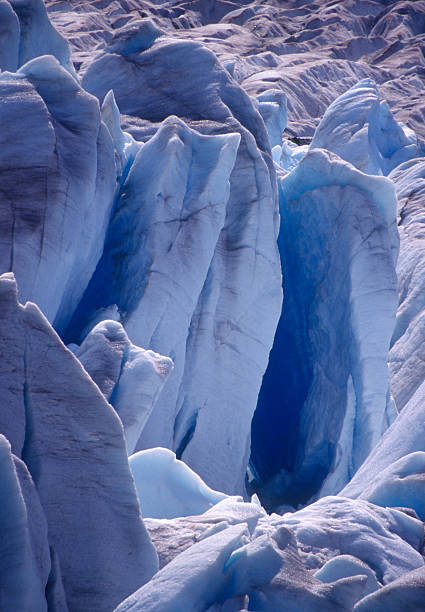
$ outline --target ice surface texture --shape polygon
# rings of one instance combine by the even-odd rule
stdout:
[[[1,212],[2,218],[0,261],[2,272],[13,271],[19,284],[21,299],[35,301],[59,331],[63,331],[91,276],[101,255],[115,189],[115,169],[112,139],[101,120],[97,101],[83,90],[69,73],[51,56],[43,56],[32,60],[15,73],[4,73],[0,75],[1,104],[0,113],[2,128],[0,136],[2,184]]]
[[[75,350],[75,354],[109,402],[113,405],[123,424],[128,455],[133,453],[141,433],[151,413],[157,399],[173,367],[172,360],[149,350],[145,350],[131,343],[121,324],[115,321],[106,320],[96,325],[86,337],[80,347]]]
[[[1,24],[0,37],[0,69],[14,72],[21,66],[30,60],[43,55],[53,55],[69,73],[76,76],[75,70],[70,58],[70,49],[67,41],[52,25],[48,17],[46,7],[43,0],[2,0],[0,7]]]
[[[250,424],[281,304],[280,265],[275,241],[277,232],[276,183],[267,134],[261,116],[246,93],[235,83],[210,51],[195,42],[169,40],[145,21],[118,32],[105,53],[101,53],[86,70],[82,84],[101,99],[112,88],[120,111],[153,122],[162,122],[138,152],[122,186],[107,235],[103,256],[69,330],[82,330],[87,323],[87,316],[116,304],[122,322],[133,342],[173,358],[175,367],[141,435],[138,449],[160,445],[172,449],[203,477],[209,486],[231,493],[242,493],[249,454]],[[190,129],[181,119],[167,115],[179,115],[197,129]],[[191,74],[191,89],[186,88],[186,75]]]
[[[323,148],[338,154],[342,158],[348,161],[364,172],[376,175],[388,175],[391,170],[406,160],[417,157],[421,151],[414,132],[396,122],[393,117],[386,101],[381,101],[376,84],[368,78],[361,81],[331,104],[324,115],[315,132],[310,148]]]
[[[389,359],[393,393],[398,409],[402,410],[422,384],[425,375],[423,338],[425,298],[425,267],[423,226],[424,221],[425,173],[425,158],[419,158],[401,165],[392,172],[390,178],[395,182],[399,206],[399,219],[398,226],[400,237],[400,255],[397,268],[400,300]]]
[[[156,570],[157,558],[142,521],[132,478],[129,470],[121,422],[76,358],[65,347],[37,307],[29,302],[23,307],[17,301],[16,283],[11,273],[0,277],[0,332],[3,351],[1,384],[5,407],[0,414],[0,430],[11,442],[13,452],[25,461],[36,487],[47,522],[49,543],[58,555],[68,604],[71,610],[95,610],[110,609],[128,594],[148,580]],[[14,511],[26,514],[23,501]],[[30,517],[33,507],[27,509]]]
[[[18,72],[1,74],[2,100],[2,172],[4,185],[1,266],[15,273],[23,300],[31,299],[38,304],[59,333],[79,344],[95,323],[112,317],[122,323],[134,344],[173,359],[175,367],[159,396],[161,385],[151,391],[144,410],[129,405],[139,393],[133,367],[124,368],[122,382],[110,400],[123,418],[129,451],[159,445],[175,450],[213,486],[231,493],[242,493],[249,454],[250,424],[281,305],[279,257],[275,241],[277,230],[276,182],[266,129],[256,106],[206,47],[191,41],[170,41],[147,20],[119,30],[106,51],[95,58],[84,75],[83,85],[100,98],[103,107],[49,54],[28,61]],[[142,146],[119,128],[119,111],[163,124],[154,127],[154,136]],[[277,138],[284,123],[284,96],[273,93],[259,105],[268,105]],[[12,131],[16,114],[31,116],[37,127],[30,131],[24,121]],[[185,74],[192,70],[196,97],[186,87]],[[173,113],[196,125],[196,131],[176,117],[168,117]],[[216,463],[209,460],[220,444]],[[227,421],[230,408],[236,417]]]
[[[213,51],[235,80],[253,97],[270,89],[278,89],[287,96],[289,134],[313,137],[314,130],[329,105],[339,96],[363,78],[373,78],[379,86],[383,99],[387,100],[397,120],[406,124],[421,136],[425,135],[423,97],[425,86],[421,72],[425,64],[421,50],[425,9],[424,0],[346,0],[336,3],[330,0],[269,3],[216,1],[188,3],[183,0],[176,0],[171,3],[137,1],[123,4],[119,2],[113,4],[88,0],[81,6],[76,3],[60,3],[56,0],[47,0],[51,18],[56,26],[70,42],[74,59],[82,74],[92,59],[92,55],[108,45],[118,29],[126,24],[133,28],[138,19],[148,16],[156,27],[175,39],[197,41]],[[156,36],[150,29],[146,34],[145,45]]]
[[[355,604],[386,585],[397,587],[399,581],[418,568],[422,571],[423,559],[419,551],[423,544],[423,525],[419,520],[394,509],[384,509],[362,500],[327,497],[294,514],[268,516],[259,506],[228,498],[220,502],[202,515],[165,520],[147,519],[146,523],[162,559],[160,572],[147,584],[122,603],[116,610],[153,610],[157,611],[202,610],[218,611],[241,610],[281,611],[283,606],[290,611],[352,610]],[[419,588],[411,597],[418,603]]]
[[[285,296],[283,310],[253,424],[253,462],[263,480],[276,473],[279,467],[284,469],[276,485],[285,491],[280,502],[293,504],[304,503],[322,488],[322,493],[336,493],[344,486],[365,459],[396,414],[389,394],[387,358],[397,304],[397,280],[395,269],[398,247],[394,186],[387,179],[365,175],[333,154],[319,149],[312,149],[280,184],[281,231],[279,235]]]
[[[114,1],[0,0],[0,243],[0,272],[15,273],[23,306],[12,274],[0,276],[1,395],[0,426],[0,608],[7,611],[104,612],[116,610],[236,612],[379,610],[422,609],[424,583],[424,418],[422,226],[423,186],[423,37],[425,2],[364,0],[276,3]],[[284,309],[266,380],[254,428],[254,467],[262,499],[281,513],[268,516],[255,497],[250,504],[228,493],[244,493],[251,419],[281,310],[281,268],[284,272]],[[396,275],[397,239],[395,193],[398,199],[401,252]],[[313,497],[322,498],[298,511],[286,512]],[[276,243],[280,223],[281,267]],[[390,389],[401,412],[396,416]]]
[[[44,588],[47,582],[49,571],[49,554],[47,548],[47,569],[43,558],[36,560],[33,545],[47,543],[47,531],[45,523],[40,525],[41,529],[36,536],[39,541],[31,542],[29,510],[26,506],[11,452],[10,445],[4,436],[0,436],[1,488],[1,515],[0,519],[1,539],[1,562],[0,573],[2,577],[2,588],[0,598],[1,607],[6,612],[22,609],[32,609],[36,612],[45,612],[47,608],[47,603],[44,596]]]

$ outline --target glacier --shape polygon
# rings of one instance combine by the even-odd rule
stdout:
[[[424,264],[421,246],[423,238],[421,230],[423,225],[422,198],[425,182],[425,159],[417,158],[398,166],[390,175],[395,184],[399,202],[398,223],[400,238],[400,254],[397,270],[400,288],[400,300],[389,358],[389,366],[394,389],[393,393],[399,410],[405,406],[422,384],[423,364],[421,357],[421,332],[424,306],[423,291],[423,279],[421,274]]]
[[[0,500],[0,609],[9,612],[178,612],[423,611],[425,592],[425,376],[423,351],[425,295],[423,241],[425,166],[424,58],[425,0],[281,0],[154,1],[138,0],[0,0]]]

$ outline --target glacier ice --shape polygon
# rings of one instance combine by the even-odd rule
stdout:
[[[202,514],[227,496],[221,492],[211,490],[197,474],[181,461],[177,460],[174,453],[168,449],[162,448],[155,448],[135,453],[129,457],[129,464],[135,483],[144,518],[172,518],[183,516]]]
[[[160,445],[171,448],[202,476],[209,486],[231,493],[243,493],[246,465],[248,460],[250,423],[281,303],[279,260],[275,242],[278,219],[275,200],[276,186],[267,133],[260,114],[248,96],[221,66],[212,52],[192,41],[172,40],[144,20],[117,30],[113,39],[84,70],[82,85],[102,100],[111,88],[121,113],[133,116],[127,127],[137,137],[145,137],[140,122],[162,123],[138,153],[123,187],[123,195],[117,207],[116,223],[111,226],[103,260],[82,308],[86,312],[92,294],[99,295],[96,283],[105,284],[106,266],[112,257],[119,262],[114,245],[141,203],[158,222],[173,202],[175,210],[167,212],[163,223],[144,220],[144,267],[140,268],[138,288],[134,290],[134,276],[127,288],[123,266],[115,271],[121,296],[111,295],[99,307],[117,303],[125,318],[124,325],[134,342],[171,357],[175,363],[175,368],[142,434],[138,449]],[[139,316],[147,307],[151,311],[159,298],[158,322]],[[160,261],[153,251],[159,241],[168,252]],[[176,114],[202,134],[198,134],[168,115]],[[154,161],[156,155],[171,158],[158,168]],[[275,105],[280,117],[284,103],[282,95]],[[176,270],[184,271],[185,292],[178,286],[183,284]],[[226,420],[229,404],[237,418]],[[185,79],[191,73],[191,90],[187,91]],[[186,252],[197,252],[196,262],[189,258]],[[149,164],[155,164],[155,172],[147,170]],[[214,463],[209,458],[213,451],[217,457]],[[171,272],[173,291],[168,290]],[[238,356],[245,355],[242,368]],[[158,203],[151,211],[150,200]],[[217,443],[224,450],[217,453]],[[188,167],[189,156],[195,157]]]
[[[132,344],[121,324],[115,321],[103,320],[88,333],[80,347],[73,351],[109,402],[113,405],[123,424],[128,455],[133,453],[142,431],[152,411],[160,393],[173,367],[173,363],[171,359]]]
[[[403,456],[390,464],[378,474],[373,474],[368,483],[364,483],[361,493],[358,497],[369,501],[377,505],[385,507],[399,507],[412,509],[423,520],[425,520],[425,453],[421,451],[416,451]],[[349,484],[346,492],[349,496],[351,487]]]
[[[218,577],[211,572],[206,579],[202,609],[206,609],[214,592],[215,606],[211,610],[248,610],[281,611],[284,604],[287,610],[352,610],[355,603],[385,584],[392,584],[401,576],[417,568],[422,568],[424,562],[420,552],[423,545],[423,525],[419,520],[396,509],[384,509],[362,500],[327,497],[300,511],[282,516],[269,515],[254,505],[226,498],[203,514],[165,520],[147,519],[146,523],[160,555],[162,569],[153,580],[127,600],[125,609],[143,609],[154,601],[153,582],[160,579],[161,589],[157,589],[156,610],[192,609],[191,605],[198,595],[184,600],[182,590],[188,587],[189,578],[184,577],[184,584],[176,588],[174,575],[185,566],[188,573],[196,561],[201,570],[198,555],[201,543],[206,551],[226,542],[232,533],[228,519],[231,506],[234,524],[244,530],[244,540],[238,543],[222,562],[223,571]],[[171,594],[168,599],[162,594],[166,589]]]
[[[365,595],[375,591],[382,586],[377,580],[375,573],[370,566],[351,555],[338,555],[329,560],[318,570],[313,575],[323,582],[328,583],[349,576],[366,575],[367,579],[364,586],[364,591]]]
[[[423,607],[423,603],[425,600],[425,568],[423,567],[408,572],[380,590],[361,600],[354,608],[354,612],[391,612],[404,609],[420,612]]]
[[[68,610],[60,565],[54,548],[50,543],[48,537],[48,528],[46,518],[39,495],[31,475],[25,463],[17,457],[13,456],[14,464],[27,514],[28,526],[32,549],[42,592],[47,602],[47,609],[69,612]]]
[[[388,175],[390,171],[403,162],[418,156],[421,151],[416,135],[413,131],[395,121],[386,101],[381,101],[377,85],[370,79],[365,78],[335,100],[326,111],[314,134],[310,148],[323,148],[335,153],[367,174],[382,175]]]
[[[264,509],[257,504],[244,502],[241,497],[226,497],[202,514],[170,519],[144,519],[147,529],[158,553],[160,569],[166,565],[179,554],[195,543],[227,528],[232,525],[245,524],[250,534],[254,532],[260,518],[266,515]]]
[[[0,528],[1,532],[0,543],[0,572],[2,584],[0,600],[2,611],[7,612],[14,612],[18,610],[34,610],[34,612],[47,612],[47,605],[44,595],[44,589],[47,582],[47,575],[39,575],[39,570],[44,569],[36,563],[29,525],[30,521],[12,457],[10,445],[4,436],[0,436],[0,459],[1,469],[0,490],[1,494],[0,513]],[[42,540],[43,530],[37,535]],[[41,525],[43,529],[46,533],[45,525]]]
[[[286,97],[282,91],[273,89],[263,91],[257,97],[258,109],[264,121],[267,131],[271,148],[281,145],[282,135],[286,127],[287,121],[287,104]]]
[[[76,77],[75,70],[70,58],[70,49],[67,41],[53,26],[48,16],[45,3],[41,0],[2,0],[0,7],[1,26],[0,33],[0,70],[9,70],[14,73],[18,68],[34,58],[45,55],[53,55],[69,73]]]
[[[117,415],[75,357],[65,347],[36,305],[29,302],[23,307],[18,303],[16,281],[11,273],[0,276],[0,336],[4,352],[0,383],[10,411],[1,411],[0,430],[11,442],[14,453],[25,461],[35,484],[47,522],[49,542],[58,555],[69,609],[109,609],[149,579],[157,569],[157,557],[143,524],[133,482],[128,465],[122,426]]]
[[[423,525],[421,521],[398,510],[381,508],[363,500],[354,500],[342,497],[329,496],[325,497],[295,513],[288,513],[271,521],[274,528],[282,525],[289,528],[294,532],[301,556],[307,568],[317,570],[333,557],[350,554],[369,566],[375,573],[377,580],[384,585],[401,576],[405,572],[424,566],[424,560],[420,552],[424,542]],[[260,522],[257,531],[270,529],[266,522]]]
[[[143,612],[195,612],[199,610],[205,610],[219,599],[226,586],[228,578],[223,571],[224,565],[231,552],[246,542],[248,535],[246,526],[242,524],[232,526],[225,530],[195,544],[174,559],[156,574],[151,581],[124,601],[116,608],[116,612],[138,611]]]
[[[307,610],[350,610],[363,593],[366,576],[348,578],[326,585],[310,575],[300,559],[294,537],[289,529],[281,527],[250,540],[249,532],[243,523],[222,529],[194,544],[178,555],[157,573],[151,581],[117,607],[117,612],[128,610],[154,610],[158,612],[189,610],[207,610],[213,604],[212,610],[235,610],[248,609],[272,612],[282,610],[282,603],[288,611]],[[246,595],[249,600],[249,607],[245,609]]]
[[[260,611],[423,609],[424,578],[423,309],[422,221],[424,168],[423,41],[425,2],[366,0],[274,3],[104,1],[0,0],[0,171],[0,272],[15,272],[25,306],[19,305],[13,276],[0,277],[1,392],[0,431],[1,487],[2,609],[103,612],[114,608],[222,612]],[[245,493],[244,479],[249,450],[250,423],[281,307],[281,271],[277,249],[278,199],[281,205],[280,245],[285,293],[283,316],[254,422],[250,488],[277,514],[267,515],[255,496],[250,504],[227,493]],[[401,242],[398,263],[394,190],[395,184]],[[135,485],[147,514],[169,518],[141,518]],[[72,351],[67,350],[48,322],[52,323]],[[303,509],[298,504],[323,496]]]
[[[141,145],[129,134],[121,129],[120,122],[120,115],[112,89],[106,95],[102,104],[101,111],[101,116],[102,120],[108,129],[112,138],[114,145],[115,157],[117,172],[117,189],[123,183],[138,151]]]
[[[392,182],[382,177],[367,176],[332,153],[312,148],[292,172],[280,180],[281,231],[279,236],[285,296],[282,314],[253,422],[252,445],[252,463],[259,474],[260,482],[278,473],[277,487],[264,494],[290,504],[304,503],[320,490],[322,495],[337,493],[351,478],[395,416],[395,410],[389,393],[387,357],[397,306],[397,282],[395,267],[398,249],[398,238],[395,215],[396,204]]]
[[[20,37],[20,25],[18,17],[7,0],[1,0],[0,5],[0,70],[14,72],[18,68]]]
[[[423,496],[423,475],[424,471],[423,458],[425,450],[424,437],[425,383],[423,383],[397,417],[391,426],[385,433],[351,481],[346,486],[341,493],[350,497],[370,497],[374,503],[412,507],[422,516],[424,511],[422,500]]]
[[[343,579],[326,586],[310,574],[302,563],[295,538],[290,529],[281,526],[271,532],[254,537],[252,541],[232,553],[225,566],[225,570],[229,573],[229,583],[226,589],[226,596],[231,597],[237,594],[249,593],[249,609],[263,612],[278,612],[283,609],[289,612],[296,612],[301,609],[314,611],[349,610],[362,594],[364,589],[365,579],[362,575],[352,579]]]
[[[42,56],[28,62],[16,73],[0,73],[1,108],[0,161],[3,188],[1,203],[2,220],[0,258],[2,272],[13,271],[19,283],[21,299],[35,301],[59,331],[63,330],[84,291],[102,253],[104,239],[115,192],[115,166],[112,140],[105,126],[101,121],[97,100],[85,92],[68,72],[62,68],[53,56]],[[21,117],[31,117],[30,127]]]
[[[258,387],[266,362],[269,344],[262,338],[271,338],[281,299],[277,249],[275,245],[273,185],[269,172],[252,136],[232,119],[231,128],[241,131],[243,138],[237,133],[203,135],[189,128],[179,119],[171,117],[163,122],[154,136],[140,148],[123,184],[106,240],[103,256],[70,327],[71,332],[87,325],[87,311],[93,314],[116,304],[125,328],[136,345],[148,347],[173,359],[175,367],[142,434],[138,449],[160,445],[174,450],[212,486],[229,493],[242,492],[248,453],[250,421],[255,404]],[[268,206],[270,214],[258,228],[255,224],[262,206]],[[226,414],[229,402],[233,403],[236,417],[232,423],[219,416]],[[243,368],[234,366],[244,345],[244,354],[251,354]],[[214,463],[209,460],[210,453],[217,450],[217,443],[225,448]],[[249,196],[243,181],[248,175],[253,182],[253,195]],[[254,300],[256,308],[246,311],[246,299]],[[147,310],[153,315],[148,318],[142,315]],[[244,395],[233,391],[242,387]],[[139,228],[135,233],[133,219]]]
[[[423,347],[423,339],[425,299],[425,266],[423,229],[424,219],[423,213],[425,188],[425,160],[423,157],[406,162],[395,169],[390,175],[395,184],[398,201],[398,226],[400,237],[400,254],[397,267],[400,300],[389,358],[389,364],[393,394],[398,409],[402,410],[422,384],[425,374]]]
[[[304,157],[308,150],[308,145],[298,145],[286,139],[283,139],[280,146],[274,148],[275,160],[280,168],[288,172],[296,168],[301,159]]]

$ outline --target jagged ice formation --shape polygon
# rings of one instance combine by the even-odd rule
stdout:
[[[0,609],[9,612],[119,612],[366,611],[425,610],[424,535],[425,508],[424,355],[425,260],[422,233],[425,190],[424,70],[425,2],[401,0],[281,0],[156,0],[0,0],[0,549]]]

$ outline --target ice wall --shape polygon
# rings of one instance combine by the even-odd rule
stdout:
[[[392,390],[398,410],[402,410],[422,384],[425,375],[423,346],[425,295],[425,260],[423,246],[424,242],[423,229],[424,223],[425,159],[421,157],[402,164],[391,173],[390,178],[394,181],[398,198],[398,227],[400,235],[400,255],[397,268],[399,283],[399,304],[396,323],[392,339],[392,345],[389,357]]]
[[[253,424],[252,462],[263,481],[281,470],[271,494],[290,504],[305,503],[313,494],[338,492],[356,471],[396,414],[389,394],[387,356],[397,304],[397,281],[395,270],[398,248],[398,237],[395,218],[396,204],[393,185],[387,179],[365,175],[332,153],[313,148],[289,175],[280,181],[281,232],[279,236],[285,296],[283,310]]]
[[[53,56],[43,56],[32,60],[15,73],[3,72],[0,76],[1,103],[0,166],[2,175],[0,268],[2,272],[13,271],[18,281],[23,302],[29,299],[37,303],[59,332],[63,330],[84,291],[102,253],[104,239],[114,197],[116,177],[113,144],[109,132],[101,121],[98,102],[94,97],[87,94]]]
[[[128,465],[122,426],[117,415],[75,357],[65,347],[36,305],[29,302],[23,307],[18,303],[16,281],[11,273],[0,276],[0,332],[3,355],[0,383],[5,404],[0,416],[0,430],[10,441],[14,454],[23,459],[34,482],[47,523],[49,544],[57,554],[65,588],[66,598],[70,610],[111,610],[116,604],[150,578],[157,568],[157,557],[143,524],[133,482]],[[11,520],[37,511],[37,507],[26,507],[15,484],[9,484],[16,489],[11,498]],[[21,529],[19,536],[28,548],[28,535],[20,518]],[[32,557],[30,550],[20,560],[29,566]],[[47,588],[46,574],[40,588]],[[36,581],[26,596],[31,597]],[[9,545],[12,549],[18,544],[10,541]],[[32,583],[31,574],[24,579]],[[37,537],[43,538],[40,527]],[[14,469],[8,468],[11,476]]]
[[[314,134],[310,148],[323,148],[335,153],[361,170],[366,173],[376,175],[388,175],[391,170],[407,160],[417,157],[421,151],[417,138],[414,132],[394,119],[386,101],[381,99],[377,86],[371,79],[364,79],[336,99],[327,109]]]
[[[1,269],[15,272],[25,305],[19,305],[13,276],[0,277],[0,397],[0,449],[1,610],[97,611],[118,610],[291,611],[396,610],[409,605],[421,609],[423,598],[424,483],[422,329],[422,234],[423,170],[422,147],[413,133],[395,120],[381,96],[388,98],[397,116],[423,128],[421,37],[425,4],[381,1],[259,4],[128,2],[0,0]],[[243,493],[251,419],[281,306],[280,265],[275,241],[278,227],[276,173],[279,179],[285,306],[254,426],[254,470],[266,481],[261,498],[281,514],[267,515],[254,497],[251,504],[208,487]],[[389,393],[386,362],[397,299],[394,269],[397,247],[393,190],[389,181],[371,175],[389,173],[398,193],[401,240],[399,308],[390,359],[392,390],[401,413],[378,442],[395,413]],[[354,473],[340,496],[325,496],[297,512],[290,505],[340,490]],[[46,6],[55,25],[71,39],[75,72],[67,43],[50,24]],[[153,517],[142,523],[130,463],[142,506]],[[128,461],[127,452],[161,443],[169,448],[136,452]],[[71,344],[67,350],[38,307]],[[310,136],[319,122],[311,147],[298,135]],[[206,484],[169,449],[204,476]],[[148,528],[160,558],[159,573],[156,553],[144,527]]]
[[[1,23],[0,28],[0,69],[14,72],[25,63],[39,56],[48,55],[53,55],[69,73],[76,77],[75,70],[70,58],[70,49],[67,41],[52,25],[48,16],[45,3],[41,0],[2,0],[0,8]]]
[[[161,445],[172,449],[205,479],[208,485],[229,493],[243,493],[249,450],[250,424],[281,305],[280,264],[275,241],[278,223],[275,176],[265,125],[251,100],[222,67],[212,53],[197,43],[172,40],[146,20],[119,30],[105,52],[100,53],[86,69],[82,85],[101,99],[112,89],[120,111],[133,117],[129,124],[134,134],[146,139],[123,182],[108,231],[103,256],[68,331],[68,338],[78,340],[82,330],[106,308],[117,307],[120,319],[134,343],[173,358],[175,367],[142,433],[137,449]],[[186,75],[191,73],[191,85],[188,89]]]

